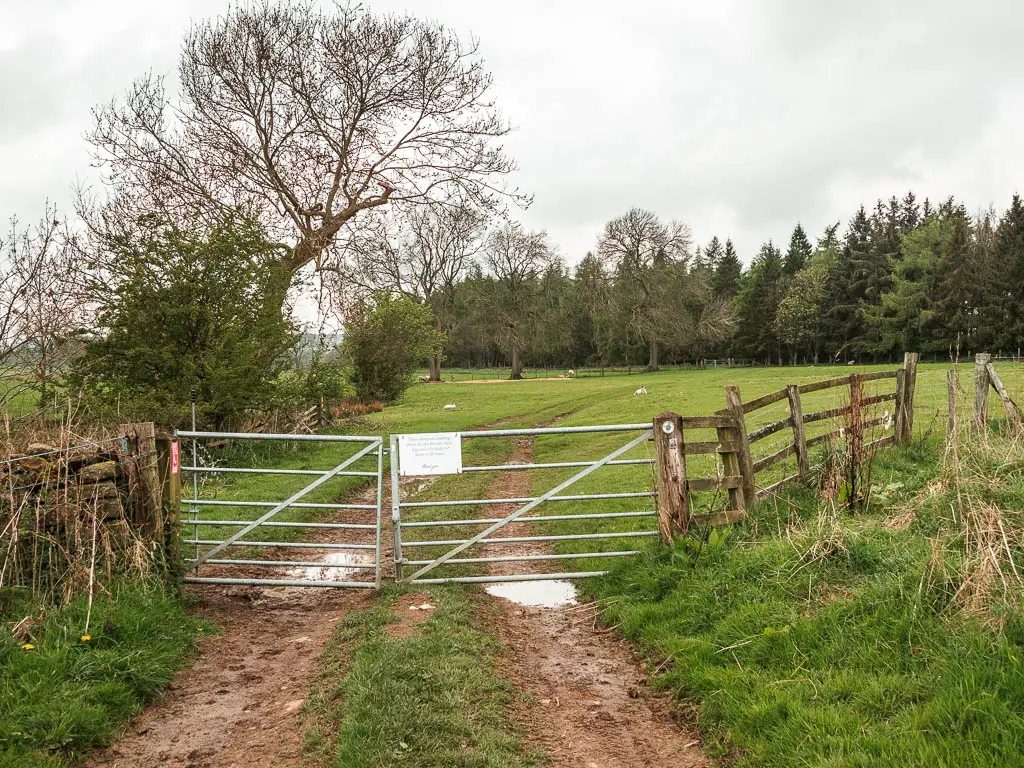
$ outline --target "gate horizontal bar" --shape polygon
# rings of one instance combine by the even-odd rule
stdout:
[[[376,530],[376,526],[372,524],[326,523],[269,521],[261,524],[261,527],[308,528],[341,529]],[[182,524],[187,525],[243,526],[255,522],[248,520],[199,520],[185,518]]]
[[[343,550],[376,550],[376,544],[329,544],[310,542],[278,542],[248,541],[238,540],[227,542],[220,540],[183,539],[181,543],[197,545],[213,545],[236,546],[265,547],[297,548]],[[188,525],[187,520],[183,524]]]
[[[210,467],[181,466],[181,472],[214,473],[266,474],[289,475],[311,475],[318,476],[328,474],[329,470],[268,469],[258,468]],[[377,473],[370,471],[349,471],[337,473],[333,476],[344,477],[376,477]]]
[[[547,492],[512,512],[504,518],[472,536],[430,563],[421,567],[411,575],[410,580],[418,578],[457,555],[519,517],[526,514],[547,500],[571,486],[609,462],[616,459],[653,437],[653,429],[644,429],[641,434],[592,464],[582,469],[571,477],[563,481]],[[401,557],[397,559],[399,569]],[[399,508],[396,502],[395,507],[397,512]]]
[[[181,500],[180,504],[187,504],[199,506],[224,506],[247,507],[274,507],[279,505],[275,502],[242,501],[222,500],[210,500],[186,498]],[[291,508],[326,509],[355,509],[376,510],[376,505],[332,503],[307,503],[295,502],[287,506]]]
[[[636,512],[603,513],[572,515],[534,516],[517,518],[516,522],[541,522],[571,520],[645,517],[656,516],[656,511],[638,511]],[[425,528],[458,525],[486,524],[498,522],[500,518],[483,519],[450,520],[404,522],[399,523],[403,528],[416,527]]]
[[[521,436],[607,432],[640,431],[651,429],[651,422],[646,423],[590,426],[556,427],[525,429],[508,429],[464,431],[459,434],[463,438]]]
[[[640,550],[625,551],[561,554],[486,557],[478,558],[455,558],[448,560],[445,564],[461,564],[486,563],[540,561],[547,560],[594,558],[629,556],[640,554]],[[423,565],[433,561],[430,560],[409,560],[402,563],[406,565]]]
[[[351,442],[368,443],[381,442],[382,438],[374,436],[326,435],[318,435],[278,433],[243,433],[221,432],[191,431],[177,431],[176,435],[181,438],[203,439],[201,438],[224,439],[265,440],[299,441],[318,442]]]
[[[505,537],[489,539],[485,538],[475,541],[476,544],[493,544],[541,541],[557,541],[595,539],[659,536],[659,531],[639,531],[637,532],[579,534],[530,536],[524,537]],[[403,541],[403,547],[412,547],[443,546],[464,544],[470,540],[411,541]]]
[[[461,472],[484,471],[504,471],[538,469],[586,467],[594,462],[586,461],[569,461],[571,462],[512,464],[471,467],[463,467]],[[639,465],[654,465],[654,459],[630,459],[628,460],[618,460],[609,462],[604,466]]]
[[[183,579],[187,583],[229,585],[242,585],[288,587],[325,587],[360,588],[375,589],[375,582],[310,580],[284,580],[253,578],[228,578],[206,577],[192,577],[187,576]]]
[[[416,578],[405,580],[409,583],[425,584],[470,583],[501,583],[512,582],[581,579],[607,575],[608,571],[595,571],[593,572],[577,572],[542,574],[520,574],[500,576],[476,576],[437,578]]]
[[[373,570],[377,567],[375,563],[357,564],[327,564],[323,562],[305,561],[255,560],[244,559],[211,559],[204,562],[208,564],[283,567],[337,568],[356,570]],[[190,558],[184,562],[193,562]]]
[[[594,500],[624,498],[648,498],[656,496],[656,492],[633,492],[629,493],[615,493],[574,495],[542,497],[532,497],[489,499],[412,502],[400,502],[400,508],[437,507],[494,504],[513,504],[533,502],[543,498],[544,502]]]

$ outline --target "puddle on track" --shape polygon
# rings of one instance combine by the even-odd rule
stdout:
[[[564,580],[534,580],[536,581],[506,582],[486,586],[485,591],[490,595],[503,598],[523,606],[552,608],[577,604],[576,587],[572,582]]]
[[[322,559],[322,565],[302,567],[294,570],[293,574],[295,578],[313,581],[355,581],[358,574],[365,572],[362,568],[352,568],[344,566],[359,566],[372,565],[374,561],[373,556],[359,552],[351,552],[340,551],[330,553]]]

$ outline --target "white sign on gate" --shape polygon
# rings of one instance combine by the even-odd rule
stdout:
[[[399,444],[399,466],[401,476],[408,476],[456,474],[462,473],[461,434],[456,432],[438,433],[400,434],[398,438]]]

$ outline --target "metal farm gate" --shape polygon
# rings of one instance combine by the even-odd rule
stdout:
[[[195,548],[186,561],[188,575],[184,581],[191,583],[311,587],[379,588],[381,581],[381,520],[383,453],[383,438],[372,436],[238,433],[179,431],[176,438],[192,441],[192,465],[181,467],[188,497],[181,500],[184,513],[181,527],[192,530],[192,538],[182,538],[182,544]],[[284,441],[325,444],[338,450],[330,452],[334,467],[325,469],[215,466],[199,464],[199,441],[214,441],[233,446]],[[345,504],[333,500],[344,490],[329,481],[345,477],[373,478],[376,482],[364,498]],[[267,498],[236,498],[238,491],[217,480],[238,475],[277,476],[278,481],[254,481],[243,493]],[[341,522],[311,522],[288,519],[295,510],[341,511]],[[283,476],[313,479],[302,487],[281,489]],[[319,540],[295,540],[280,533],[298,529]],[[243,552],[240,557],[227,557],[228,549]],[[312,494],[321,501],[301,500]]]
[[[653,437],[652,423],[523,429],[498,429],[424,435],[392,435],[390,448],[393,528],[396,580],[405,583],[431,584],[450,583],[490,583],[554,579],[578,579],[605,574],[603,570],[572,571],[562,566],[549,571],[552,561],[625,557],[639,553],[620,544],[611,550],[601,549],[606,540],[658,537],[651,455],[637,456]],[[532,440],[546,436],[586,435],[606,452],[616,433],[640,433],[599,458],[556,462],[533,462],[470,466],[460,465],[463,440],[497,439]],[[402,500],[402,477],[412,478],[425,488],[424,475],[510,472],[545,473],[543,482],[551,482],[553,487],[539,494],[500,498],[454,498],[451,489],[439,486],[436,500]],[[627,487],[635,490],[605,493],[562,494],[572,486],[605,466],[634,469],[631,478],[625,470],[617,470],[614,488]],[[414,464],[404,438],[450,439],[449,467],[443,457]],[[580,470],[561,482],[549,478],[563,468]],[[597,511],[585,505],[598,501],[600,510],[613,505],[614,511]],[[615,519],[614,528],[601,530],[603,522]],[[558,506],[571,506],[569,514],[558,514]],[[528,514],[542,506],[552,514]],[[485,510],[479,518],[465,514],[476,509]],[[493,504],[499,508],[499,516],[487,515]],[[484,528],[471,534],[446,533]],[[510,528],[513,535],[493,536]],[[553,553],[549,548],[562,546],[567,548]],[[551,533],[551,524],[563,528]],[[627,510],[615,508],[624,506],[641,507]]]

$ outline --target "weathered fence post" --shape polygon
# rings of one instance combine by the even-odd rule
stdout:
[[[798,385],[792,384],[786,386],[790,412],[793,423],[794,447],[798,468],[798,475],[801,480],[806,480],[810,473],[809,461],[807,447],[801,400]]]
[[[989,379],[988,366],[991,361],[991,355],[987,353],[978,353],[975,357],[975,398],[973,410],[973,426],[975,431],[980,432],[987,428],[988,414],[988,401]]]
[[[1022,430],[1021,418],[1016,405],[1011,398],[1003,385],[999,376],[992,362],[988,362],[986,366],[986,371],[990,382],[1002,401],[1007,417],[1008,422],[1010,426],[1011,434],[1015,435],[1019,435]]]
[[[738,460],[740,475],[743,480],[743,503],[752,507],[756,499],[755,476],[741,398],[739,388],[735,386],[726,386],[726,397],[727,409],[734,419],[736,426],[736,440],[738,444]]]
[[[913,404],[916,385],[916,372],[920,354],[907,352],[904,357],[904,367],[897,372],[896,394],[895,443],[901,444],[911,440],[913,435],[913,421],[914,417]]]
[[[675,532],[685,533],[688,527],[689,519],[684,439],[680,415],[667,411],[655,417],[653,421],[657,476],[657,507],[659,526],[662,540],[667,544],[673,544]]]
[[[950,440],[955,435],[957,427],[956,382],[956,371],[950,368],[947,372],[947,397],[948,403],[947,432],[947,436]]]
[[[861,414],[862,382],[859,374],[852,374],[850,378],[850,415],[849,422],[850,444],[850,453],[853,458],[855,468],[860,463],[863,440],[863,428]]]
[[[157,456],[155,427],[152,422],[123,424],[120,429],[127,438],[130,456],[133,460],[129,467],[130,477],[130,492],[133,510],[130,520],[138,526],[143,534],[155,540],[162,540],[164,533],[161,486]]]

